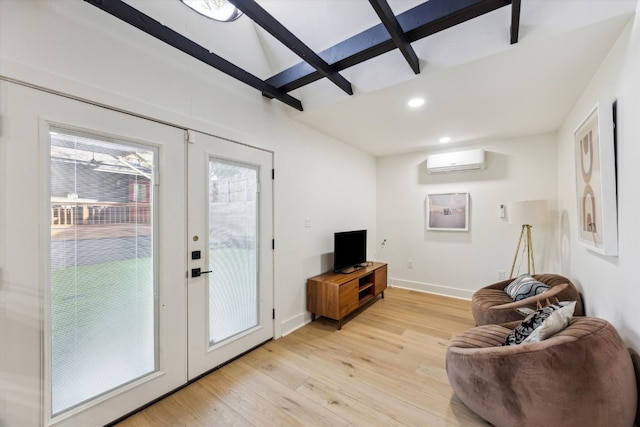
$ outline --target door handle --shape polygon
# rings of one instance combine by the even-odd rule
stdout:
[[[209,271],[201,271],[201,268],[193,268],[191,271],[192,276],[191,276],[192,278],[199,277],[203,274],[207,274],[212,272],[211,270]]]

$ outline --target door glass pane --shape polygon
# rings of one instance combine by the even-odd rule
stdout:
[[[257,168],[215,159],[209,161],[209,268],[208,281],[209,321],[209,340],[210,346],[258,325],[257,258],[256,244],[257,234]]]
[[[152,170],[156,157],[155,149],[52,127],[50,134],[51,254],[50,295],[51,337],[51,400],[52,416],[156,370],[157,366],[156,310],[153,237],[154,199]]]

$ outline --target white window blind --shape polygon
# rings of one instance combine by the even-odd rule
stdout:
[[[50,230],[50,331],[51,413],[55,415],[157,370],[156,280],[154,254],[154,214],[156,205],[152,173],[157,156],[154,148],[60,128],[52,128],[50,132]]]

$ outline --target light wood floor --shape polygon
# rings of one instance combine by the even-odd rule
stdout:
[[[473,326],[469,301],[455,299],[394,288],[385,290],[385,299],[379,299],[345,321],[342,330],[336,331],[336,321],[320,318],[285,337],[266,344],[119,423],[119,427],[205,426],[488,426],[485,422],[464,406],[451,391],[445,371],[445,349],[450,337]]]

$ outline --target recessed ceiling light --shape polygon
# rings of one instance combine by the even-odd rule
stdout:
[[[414,98],[409,100],[407,105],[410,107],[415,108],[422,106],[425,102],[424,98]]]
[[[451,142],[451,137],[443,137],[441,138],[440,138],[439,142],[442,143],[446,143]]]

